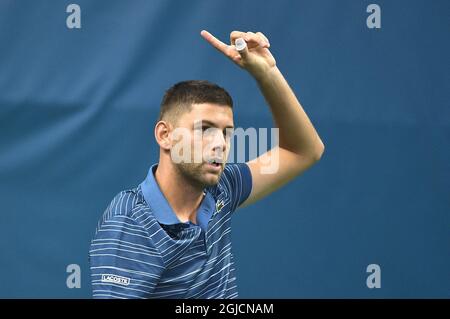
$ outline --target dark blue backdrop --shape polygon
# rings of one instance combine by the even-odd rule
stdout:
[[[158,153],[152,132],[163,91],[177,81],[188,79],[207,79],[226,87],[235,99],[235,121],[239,126],[271,127],[270,114],[252,79],[207,44],[198,34],[202,28],[227,41],[231,30],[262,31],[268,36],[279,67],[295,90],[326,146],[325,154],[317,165],[281,190],[256,204],[237,212],[234,219],[233,239],[241,297],[450,297],[450,98],[449,57],[450,1],[315,1],[73,1],[81,6],[82,29],[68,29],[66,8],[70,1],[2,1],[0,5],[0,297],[90,297],[89,273],[87,252],[98,218],[117,191],[135,186],[143,180],[149,166],[157,160]],[[381,266],[381,289],[369,289],[366,285],[366,266],[373,263]],[[82,272],[81,289],[66,287],[67,264],[79,264]],[[381,6],[381,29],[368,29],[366,7],[373,2]]]

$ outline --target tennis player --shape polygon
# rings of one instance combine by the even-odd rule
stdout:
[[[93,298],[237,298],[238,294],[231,239],[231,218],[235,210],[259,200],[282,186],[315,164],[321,157],[324,151],[324,145],[298,100],[278,68],[270,50],[269,39],[262,33],[233,31],[230,35],[230,44],[225,44],[204,29],[200,35],[217,50],[251,75],[257,83],[269,107],[279,134],[278,145],[256,158],[248,162],[226,164],[230,148],[230,137],[234,128],[232,98],[223,88],[207,81],[186,81],[175,84],[167,90],[162,100],[159,118],[154,129],[154,135],[160,149],[159,162],[151,165],[145,180],[135,188],[123,191],[115,196],[100,219],[89,252]],[[276,169],[269,173],[264,172],[264,164],[276,161]]]

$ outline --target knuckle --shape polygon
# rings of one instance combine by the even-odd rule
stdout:
[[[264,41],[269,42],[268,38],[261,32],[256,33],[261,37]]]
[[[240,33],[241,32],[235,30],[231,32],[230,35],[232,37],[238,36]]]

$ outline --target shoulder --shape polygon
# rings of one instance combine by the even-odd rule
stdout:
[[[231,185],[237,181],[241,181],[245,179],[251,178],[251,174],[249,166],[245,163],[234,163],[230,164],[227,164],[224,169],[223,173],[220,180],[220,183],[224,184],[227,186]]]
[[[208,188],[208,190],[216,200],[220,197],[223,199],[228,199],[233,202],[232,209],[233,211],[239,205],[248,197],[252,187],[252,178],[249,166],[245,163],[230,163],[225,165],[224,170],[218,182],[215,186]]]
[[[143,209],[146,207],[142,192],[140,186],[135,188],[121,191],[115,195],[109,204],[103,215],[103,220],[112,219],[116,217],[123,216],[131,217],[135,214],[137,210]]]

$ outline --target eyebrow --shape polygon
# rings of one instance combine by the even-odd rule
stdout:
[[[215,127],[219,127],[213,122],[208,120],[201,120],[203,126],[203,124],[204,124]],[[227,126],[224,128],[234,128],[234,126],[232,125],[231,126]]]

